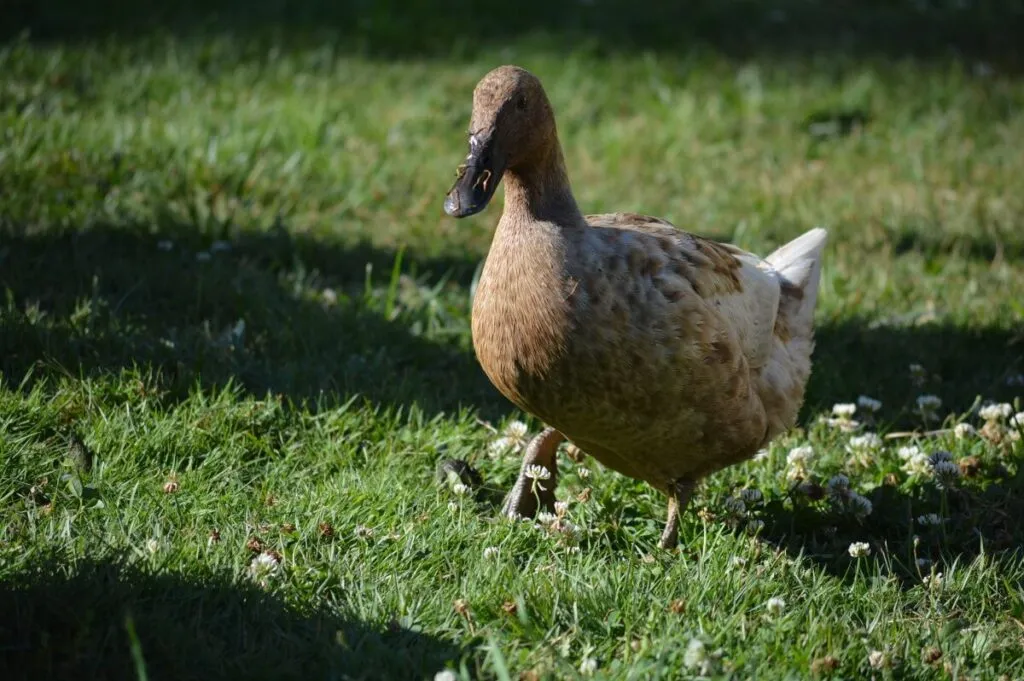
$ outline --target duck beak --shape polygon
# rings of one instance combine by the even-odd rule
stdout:
[[[504,172],[504,163],[499,160],[494,148],[493,136],[483,139],[477,135],[470,135],[470,151],[464,164],[459,166],[457,179],[447,195],[444,204],[445,211],[450,217],[461,218],[471,216],[483,210],[493,196]]]

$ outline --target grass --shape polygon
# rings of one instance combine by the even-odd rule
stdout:
[[[701,3],[639,15],[622,2],[537,7],[536,24],[467,2],[446,15],[414,3],[402,11],[312,1],[292,10],[274,3],[120,3],[120,11],[54,1],[16,4],[0,52],[0,286],[0,613],[0,678],[429,678],[447,666],[462,678],[576,678],[593,663],[595,678],[678,678],[702,673],[737,678],[1024,678],[1023,450],[1005,419],[986,436],[922,435],[963,419],[981,428],[978,403],[1024,398],[1024,194],[1024,92],[1017,41],[1021,4],[867,3],[853,13],[829,2]],[[717,474],[703,486],[683,526],[680,553],[657,551],[664,502],[643,485],[564,457],[560,495],[579,534],[499,520],[496,504],[518,471],[515,450],[495,453],[493,443],[520,415],[493,390],[472,357],[469,297],[501,203],[467,222],[444,218],[440,205],[463,153],[472,85],[491,66],[516,62],[541,75],[555,107],[575,191],[586,211],[629,210],[664,216],[680,226],[763,253],[817,223],[832,231],[818,313],[819,346],[800,427],[773,445],[767,457]],[[819,418],[863,393],[884,403],[861,431],[918,432],[865,455],[850,453],[851,434]],[[788,477],[787,451],[808,444],[815,450],[803,475],[817,486],[843,472],[874,510],[860,519]],[[949,451],[966,473],[948,490],[899,456],[902,446]],[[440,460],[467,458],[482,472],[484,487],[463,495],[434,477]],[[943,421],[924,421],[915,404],[921,393],[940,396]],[[764,495],[739,513],[735,498],[745,486]],[[863,540],[872,553],[854,559],[847,547]]]

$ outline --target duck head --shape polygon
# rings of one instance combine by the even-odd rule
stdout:
[[[527,168],[543,159],[557,141],[553,112],[539,79],[524,69],[514,66],[501,66],[486,74],[475,88],[469,130],[469,152],[463,164],[459,166],[455,183],[446,196],[444,208],[448,215],[458,218],[471,216],[483,210],[493,196],[504,174]]]

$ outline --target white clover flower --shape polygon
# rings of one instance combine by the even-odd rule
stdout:
[[[714,656],[708,651],[706,646],[703,642],[696,638],[692,638],[687,645],[683,661],[685,666],[690,669],[695,670],[702,676],[710,676],[713,670]]]
[[[938,487],[943,488],[948,488],[954,486],[960,477],[960,470],[957,465],[949,461],[941,461],[933,466],[932,472]]]
[[[567,501],[556,501],[554,505],[555,512],[557,516],[564,516],[568,512],[569,504]]]
[[[889,661],[888,657],[884,652],[877,650],[871,650],[868,657],[869,666],[873,669],[880,670],[889,666]]]
[[[786,471],[786,479],[790,481],[795,481],[806,477],[808,473],[807,469],[802,465],[788,467]]]
[[[742,488],[739,493],[742,500],[749,504],[753,504],[760,503],[763,499],[763,494],[758,488]]]
[[[848,550],[849,555],[854,558],[859,558],[868,556],[871,552],[870,545],[866,542],[854,542],[849,545]]]
[[[937,513],[928,513],[917,517],[917,521],[920,525],[929,526],[934,526],[942,524],[942,519]]]
[[[451,512],[457,512],[460,508],[458,503],[454,501],[450,501],[448,504],[448,510]]]
[[[832,416],[842,419],[849,419],[857,412],[857,404],[851,403],[838,403],[833,405],[832,410]]]
[[[922,455],[922,456],[910,459],[901,467],[904,472],[911,476],[925,476],[931,473],[931,469],[927,461],[926,457]]]
[[[962,423],[958,423],[954,428],[954,435],[961,440],[972,436],[976,434],[976,429],[969,423],[964,422]]]
[[[900,458],[905,461],[901,469],[909,475],[922,476],[930,475],[932,469],[927,455],[916,446],[900,447],[897,453]]]
[[[155,553],[159,551],[160,547],[160,543],[155,539],[151,538],[152,539],[147,540],[146,545],[147,550],[151,553]]]
[[[463,483],[456,483],[452,488],[453,493],[459,496],[464,496],[468,494],[470,490],[469,486]]]
[[[584,533],[584,529],[580,526],[565,518],[558,520],[553,524],[553,528],[561,532],[565,535],[573,539],[579,539]]]
[[[880,410],[882,406],[882,402],[869,396],[862,395],[857,398],[857,407],[869,412],[876,412]]]
[[[261,580],[277,574],[280,569],[280,562],[278,557],[275,553],[264,551],[255,557],[250,564],[249,569],[250,576],[254,579]]]
[[[1013,409],[1011,405],[1007,403],[1001,403],[997,404],[989,404],[980,408],[978,413],[980,418],[989,422],[999,421],[1007,418],[1013,413]]]
[[[924,577],[923,582],[926,588],[933,589],[937,589],[943,585],[943,573],[937,572]]]
[[[525,476],[534,480],[549,480],[551,477],[551,471],[542,465],[532,464],[527,466],[525,472]]]
[[[812,457],[814,453],[813,447],[806,445],[792,448],[787,455],[787,463],[791,465],[800,464],[806,464]]]
[[[556,515],[550,512],[542,511],[536,515],[538,523],[548,525],[553,523],[558,519]]]
[[[916,446],[906,446],[898,448],[897,453],[898,457],[905,460],[911,459],[923,454],[922,450]]]
[[[520,439],[525,439],[528,434],[528,427],[523,421],[513,420],[507,424],[504,432],[507,437],[512,437]]]
[[[598,663],[596,659],[589,657],[585,657],[581,663],[579,669],[581,674],[591,676],[598,668]]]
[[[731,497],[725,500],[725,507],[728,512],[735,515],[743,515],[746,511],[746,506],[743,500],[739,498]]]
[[[791,449],[787,455],[787,463],[789,467],[786,474],[788,479],[792,480],[807,476],[807,465],[814,453],[813,447],[805,445]]]
[[[786,601],[780,597],[772,597],[767,601],[765,606],[768,613],[773,616],[778,616],[782,614],[786,607]]]
[[[873,463],[873,455],[881,450],[883,443],[882,438],[873,432],[869,432],[858,436],[851,437],[846,447],[847,451],[852,455],[850,462],[853,464],[866,467]]]
[[[821,416],[818,421],[830,427],[838,429],[842,432],[854,432],[862,426],[861,422],[848,417],[834,418],[823,416]]]
[[[489,559],[493,558],[497,556],[499,552],[498,546],[488,546],[483,551],[483,555],[484,559]]]
[[[453,671],[448,669],[437,672],[434,677],[434,681],[458,681],[458,675]]]
[[[513,420],[507,424],[501,436],[495,440],[489,445],[488,450],[489,455],[494,458],[507,453],[514,453],[523,450],[527,445],[528,428],[526,424],[517,420]]]
[[[873,432],[869,432],[858,436],[854,436],[850,438],[848,447],[852,450],[861,451],[872,451],[881,449],[883,442],[882,438]]]
[[[496,439],[488,445],[488,454],[491,458],[495,458],[509,452],[513,451],[516,447],[516,443],[512,439],[503,436]]]
[[[745,567],[747,563],[747,559],[743,557],[739,556],[732,556],[730,559],[730,565],[733,567]]]
[[[916,403],[920,410],[927,413],[932,413],[941,407],[942,401],[938,396],[930,394],[925,394],[917,397]]]
[[[374,530],[373,528],[361,525],[357,525],[354,531],[355,536],[361,538],[370,538],[374,536]]]
[[[1010,419],[1010,423],[1016,427],[1024,429],[1024,412],[1018,412]]]

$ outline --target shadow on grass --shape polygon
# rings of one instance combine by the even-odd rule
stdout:
[[[555,49],[592,49],[599,52],[646,51],[677,53],[710,48],[740,58],[777,55],[810,57],[828,54],[889,57],[962,57],[987,60],[1009,70],[1022,66],[1020,35],[1024,33],[1024,10],[1020,3],[995,0],[918,2],[914,0],[843,2],[827,0],[779,0],[768,4],[754,0],[705,0],[683,3],[667,1],[648,3],[641,9],[628,0],[599,0],[562,3],[527,0],[514,5],[458,0],[441,8],[430,2],[323,0],[279,1],[201,0],[13,0],[13,7],[5,11],[6,35],[29,28],[35,37],[47,40],[93,39],[115,34],[128,38],[150,30],[193,34],[206,31],[245,32],[250,40],[261,33],[306,48],[316,36],[346,52],[359,52],[381,57],[458,56],[530,36],[533,43]]]
[[[784,552],[793,558],[801,557],[835,578],[852,582],[859,566],[874,565],[883,576],[894,578],[904,588],[913,588],[934,572],[948,574],[955,564],[961,569],[983,554],[990,561],[1018,561],[1024,559],[1024,526],[1018,521],[1024,514],[1024,469],[1018,465],[1016,472],[1009,471],[1003,461],[1019,463],[1023,452],[1018,445],[1017,454],[987,452],[961,458],[956,462],[964,473],[954,487],[941,490],[931,480],[893,485],[876,471],[853,476],[858,486],[867,479],[879,483],[863,494],[872,504],[872,512],[861,520],[842,508],[828,491],[827,478],[794,482],[788,493],[767,495],[763,502],[749,502],[742,520],[732,515],[725,502],[736,490],[719,491],[713,475],[708,484],[715,492],[702,494],[684,515],[679,552],[689,561],[700,558],[704,522],[723,526],[740,538],[754,532],[763,548]],[[637,552],[637,529],[642,527],[651,544],[640,550],[652,550],[662,529],[665,498],[642,483],[630,480],[625,486],[617,485],[615,492],[596,487],[591,493],[601,506],[603,515],[616,521],[588,540],[623,555]],[[856,559],[848,553],[852,543],[868,543],[870,555]],[[643,495],[655,500],[652,512],[634,502]],[[931,514],[943,520],[937,524],[929,523]],[[758,530],[754,523],[764,523]]]
[[[1002,261],[1019,262],[1024,261],[1024,241],[1019,234],[1003,239],[987,234],[980,234],[976,231],[968,234],[944,234],[938,230],[930,229],[916,229],[908,225],[905,229],[892,233],[890,237],[893,252],[898,255],[910,252],[919,253],[927,257],[940,256],[980,261],[990,263],[998,263]]]
[[[141,653],[149,679],[324,679],[328,678],[383,679],[429,678],[449,661],[459,662],[460,652],[454,644],[420,633],[396,627],[378,627],[345,618],[326,608],[301,609],[250,584],[235,584],[219,575],[154,574],[120,562],[88,561],[76,564],[68,575],[57,558],[20,569],[17,579],[0,583],[0,651],[0,679],[138,679],[135,653]],[[131,618],[138,646],[134,652],[127,618]]]
[[[135,367],[171,400],[182,397],[197,386],[210,390],[234,381],[258,397],[270,391],[316,408],[341,404],[357,393],[379,406],[407,408],[415,404],[432,416],[465,407],[495,419],[511,409],[486,380],[470,349],[464,302],[441,322],[451,328],[451,339],[431,340],[420,333],[445,306],[444,295],[464,296],[478,259],[405,257],[402,270],[429,286],[448,273],[452,291],[438,293],[438,305],[413,305],[403,311],[400,291],[392,315],[379,300],[367,298],[366,263],[373,264],[378,289],[389,281],[395,254],[365,246],[351,248],[277,230],[239,234],[230,251],[212,254],[209,261],[197,261],[195,253],[210,251],[211,239],[188,226],[166,226],[158,236],[139,226],[95,226],[84,230],[56,229],[41,233],[7,229],[0,248],[0,283],[9,293],[0,308],[0,368],[8,385],[72,376],[115,373]],[[804,419],[838,401],[852,401],[862,393],[884,401],[880,419],[899,428],[917,424],[912,404],[921,392],[941,396],[945,408],[964,410],[979,396],[1004,401],[1021,394],[1020,388],[1007,385],[1006,376],[1024,371],[1024,335],[1013,327],[885,326],[858,319],[821,323]],[[764,538],[794,553],[802,552],[837,574],[846,574],[852,564],[846,550],[852,541],[865,541],[895,557],[902,563],[894,572],[912,584],[918,557],[938,561],[974,557],[981,551],[1015,551],[1024,545],[1024,527],[1014,520],[1024,516],[1024,477],[1002,474],[993,460],[979,474],[986,484],[947,494],[945,515],[951,520],[941,529],[917,526],[917,517],[943,508],[937,491],[930,487],[911,494],[883,484],[871,496],[875,510],[866,523],[841,522],[818,505],[768,506]],[[335,303],[305,296],[329,285],[338,292]],[[927,371],[921,385],[910,380],[909,364],[920,363]],[[495,506],[508,489],[491,490],[488,502]],[[167,252],[158,245],[170,235],[175,245]],[[410,296],[421,295],[421,289],[406,282]],[[924,541],[914,554],[913,534]]]
[[[445,273],[463,281],[471,277],[477,261],[404,257],[401,280],[391,277],[395,254],[366,247],[351,248],[289,234],[282,229],[240,235],[229,252],[209,253],[211,240],[186,227],[167,227],[157,236],[142,226],[96,226],[79,231],[68,229],[26,235],[24,230],[7,230],[0,253],[0,284],[9,294],[0,314],[0,367],[9,386],[68,375],[79,377],[136,368],[151,388],[179,400],[198,385],[209,389],[232,381],[254,395],[278,394],[314,408],[331,406],[357,395],[379,405],[402,407],[417,405],[429,415],[472,406],[491,418],[509,407],[486,379],[472,353],[464,310],[448,311],[453,296],[465,297],[465,287],[427,291],[413,282],[421,275],[434,286]],[[366,286],[367,264],[373,265],[373,286]],[[173,235],[173,248],[164,251],[159,242]],[[426,337],[432,324],[441,327],[434,339]],[[208,261],[197,260],[196,252],[211,254]],[[435,296],[433,303],[422,303],[422,296]],[[390,282],[397,284],[388,303]]]
[[[851,577],[855,560],[847,553],[851,542],[868,542],[872,548],[871,562],[891,561],[882,572],[894,574],[907,585],[917,584],[934,566],[940,573],[956,560],[962,564],[984,553],[1020,557],[1024,548],[1024,527],[1016,520],[1024,515],[1024,468],[1011,475],[1002,463],[1016,460],[1007,444],[1002,459],[988,447],[977,447],[978,457],[958,460],[966,476],[959,487],[942,492],[931,481],[909,489],[889,484],[876,473],[879,485],[868,496],[874,511],[862,522],[831,510],[828,497],[815,501],[794,487],[790,497],[794,503],[788,507],[779,500],[766,506],[764,539],[794,555],[803,554],[837,576]],[[882,400],[884,405],[877,417],[891,429],[921,430],[921,415],[915,411],[916,399],[921,394],[935,394],[943,400],[942,413],[967,411],[977,399],[1007,401],[1024,396],[1024,388],[1008,384],[1007,377],[1024,372],[1024,336],[1019,328],[974,328],[930,324],[916,327],[878,326],[857,319],[820,326],[813,370],[802,421],[838,402],[853,402],[862,393]],[[923,525],[917,518],[933,513],[947,519],[941,527]],[[908,368],[911,363],[920,363],[926,370],[920,383],[915,383]],[[940,443],[921,444],[929,452],[942,448]],[[909,439],[897,442],[900,446],[915,444]],[[931,562],[918,565],[918,558]]]
[[[816,331],[817,345],[803,413],[805,423],[810,413],[829,408],[836,402],[854,402],[860,394],[883,400],[883,408],[879,415],[881,421],[900,428],[920,425],[920,416],[916,411],[916,398],[923,394],[936,394],[943,402],[941,414],[951,410],[966,411],[977,398],[1007,401],[1023,393],[1022,388],[1008,384],[1009,378],[1024,371],[1024,323],[1002,327],[962,326],[948,324],[888,325],[875,321],[854,318],[838,321],[822,321]],[[920,382],[915,382],[909,367],[919,363],[925,370]]]
[[[907,587],[917,585],[934,570],[947,573],[954,563],[963,566],[983,554],[994,559],[1017,560],[1024,556],[1024,527],[1017,521],[1024,513],[1024,472],[1011,475],[995,460],[979,460],[972,480],[962,481],[958,487],[942,491],[930,482],[909,490],[884,483],[865,496],[872,502],[873,512],[862,521],[832,510],[828,496],[816,501],[795,487],[791,494],[792,504],[787,508],[781,499],[769,501],[761,515],[766,523],[761,539],[795,556],[801,554],[835,576],[851,578],[858,560],[880,563],[884,574],[892,574]],[[867,542],[871,548],[870,557],[857,559],[849,555],[849,547],[856,542]],[[932,513],[944,520],[938,526],[920,520]]]
[[[211,239],[186,226],[164,227],[159,235],[139,226],[52,230],[40,234],[6,228],[0,250],[0,283],[9,297],[0,306],[0,368],[9,386],[68,375],[76,377],[134,369],[171,399],[180,399],[197,386],[212,388],[236,382],[252,395],[278,394],[311,407],[330,407],[359,394],[375,404],[407,408],[415,404],[430,415],[469,407],[491,420],[512,409],[484,376],[471,348],[466,309],[469,283],[479,260],[474,256],[426,259],[406,253],[389,302],[395,254],[367,246],[350,247],[277,229],[239,234],[228,252],[212,253],[208,261],[198,261],[196,252],[210,252]],[[914,422],[913,406],[919,393],[937,394],[949,409],[967,409],[977,396],[1010,400],[1018,389],[1007,385],[1006,377],[1024,371],[1024,336],[1020,329],[929,325],[888,326],[857,319],[821,323],[805,415],[866,393],[885,402],[882,419],[900,427]],[[928,371],[922,384],[913,384],[908,365],[919,363]],[[308,293],[330,288],[337,300]],[[367,264],[373,265],[373,286],[366,287]],[[173,236],[172,250],[161,250],[160,242]],[[436,285],[446,275],[449,286]]]

